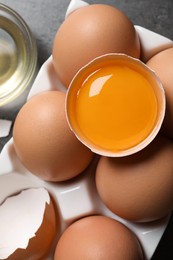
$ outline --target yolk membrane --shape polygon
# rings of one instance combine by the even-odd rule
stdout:
[[[129,149],[135,146],[145,139],[153,129],[157,118],[157,100],[153,89],[150,82],[136,69],[120,64],[109,65],[95,71],[87,77],[78,91],[75,106],[75,117],[80,130],[89,141],[98,147],[111,151],[120,151]]]

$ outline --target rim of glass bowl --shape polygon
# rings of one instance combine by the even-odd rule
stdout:
[[[9,38],[11,37],[17,47],[21,47],[18,45],[19,41],[18,37],[20,36],[20,40],[22,41],[23,46],[24,58],[21,62],[22,70],[22,74],[21,79],[16,81],[14,86],[10,89],[1,95],[0,96],[0,106],[6,105],[21,95],[24,90],[32,84],[36,75],[37,67],[37,47],[35,39],[29,27],[20,15],[15,11],[9,7],[5,5],[0,3],[0,28],[4,33],[8,34]],[[20,55],[21,49],[17,48],[18,55]],[[16,70],[19,68],[17,66]],[[1,83],[0,86],[1,89]]]

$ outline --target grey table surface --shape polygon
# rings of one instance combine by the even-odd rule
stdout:
[[[29,26],[36,40],[38,51],[38,66],[40,67],[47,59],[51,55],[54,36],[61,23],[63,22],[65,13],[70,1],[71,0],[37,0],[39,1],[31,0],[3,0],[0,2],[12,8],[20,14]],[[173,40],[173,0],[129,0],[131,1],[125,0],[88,0],[87,3],[101,3],[111,5],[116,7],[123,11],[131,20],[134,24],[139,25],[165,36]],[[173,237],[173,223],[172,218],[167,228],[152,259],[157,260],[161,259],[166,260],[173,259],[173,249],[172,245]],[[15,118],[18,111],[11,111],[7,115],[3,115],[3,117],[14,121]],[[4,145],[9,139],[11,135],[11,131],[8,137],[0,139],[0,152]]]

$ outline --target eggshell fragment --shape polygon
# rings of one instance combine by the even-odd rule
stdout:
[[[5,137],[7,137],[9,135],[12,123],[12,121],[4,119],[0,119],[0,138]]]
[[[173,207],[173,143],[168,139],[159,135],[151,144],[141,151],[130,156],[118,158],[101,157],[96,170],[96,182],[97,190],[103,202],[112,212],[125,219],[141,222],[157,220],[167,215],[172,211]]]
[[[140,58],[140,45],[138,36],[132,23],[126,15],[114,7],[108,5],[98,4],[93,4],[80,8],[69,15],[69,16],[62,24],[55,35],[52,52],[53,56],[53,63],[57,74],[62,83],[67,87],[78,70],[93,59],[101,55],[109,53],[124,53],[136,58]]]
[[[166,112],[165,117],[162,128],[163,133],[172,138],[173,140],[173,48],[170,48],[160,52],[151,58],[147,63],[148,66],[155,71],[155,72],[159,77],[162,82],[165,91],[166,99]]]
[[[21,109],[18,114],[14,124],[13,133],[14,145],[17,155],[23,164],[30,172],[43,179],[49,181],[61,181],[69,179],[81,173],[86,168],[93,158],[93,153],[80,142],[77,139],[70,129],[67,123],[65,113],[65,93],[58,91],[45,91],[38,95],[32,97]]]
[[[133,233],[121,223],[115,220],[108,217],[102,216],[89,216],[91,217],[86,217],[75,222],[66,229],[59,240],[56,248],[54,260],[64,260],[71,259],[80,260],[78,259],[86,260],[90,259],[99,260],[103,260],[107,259],[112,260],[118,259],[119,260],[143,260],[143,255],[139,241],[137,239]]]
[[[20,193],[7,198],[0,206],[0,230],[1,234],[0,239],[0,259],[17,260],[21,259],[30,260],[37,260],[44,257],[48,253],[51,248],[56,235],[57,228],[55,208],[48,192],[44,188],[32,189],[34,188],[25,190]]]

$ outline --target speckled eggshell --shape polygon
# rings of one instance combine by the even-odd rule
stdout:
[[[116,8],[108,5],[98,4],[93,4],[81,8],[75,11],[71,14],[68,17],[61,25],[56,34],[53,45],[53,63],[57,74],[62,83],[67,87],[78,70],[90,61],[98,56],[109,53],[124,53],[136,58],[140,58],[140,45],[138,36],[132,23],[126,15]]]
[[[96,183],[98,194],[106,206],[113,212],[123,218],[126,219],[137,222],[146,222],[156,220],[164,217],[172,212],[173,206],[173,143],[168,139],[162,136],[158,136],[153,142],[140,152],[129,156],[118,158],[114,158],[102,157],[98,163],[96,171]]]
[[[90,163],[93,157],[93,153],[80,142],[78,140],[68,126],[65,114],[65,93],[58,91],[46,91],[32,97],[22,108],[19,112],[15,121],[13,131],[14,145],[17,155],[23,164],[30,172],[47,181],[63,181],[76,176],[82,172]]]

